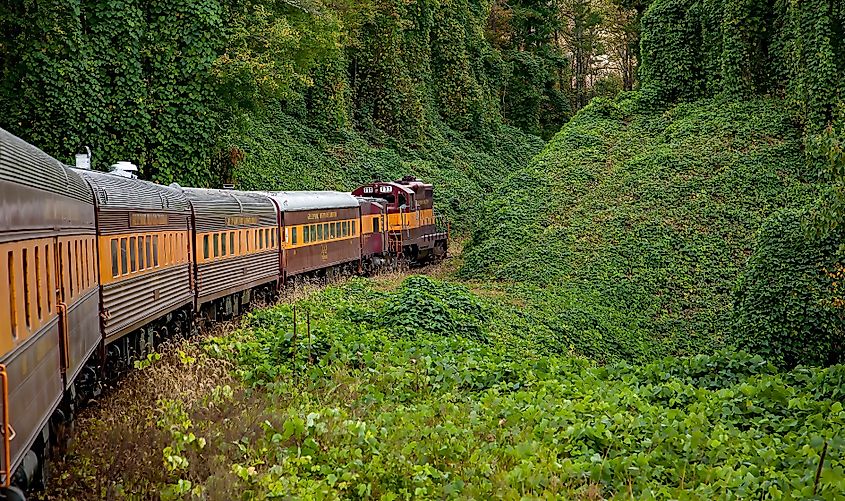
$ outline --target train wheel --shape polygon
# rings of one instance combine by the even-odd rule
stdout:
[[[15,487],[8,487],[0,489],[0,500],[7,501],[25,501],[26,499],[24,493],[19,488]]]

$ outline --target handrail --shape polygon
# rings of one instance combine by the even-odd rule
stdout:
[[[57,307],[60,321],[59,326],[64,345],[64,349],[62,351],[63,367],[61,368],[63,373],[66,371],[70,364],[69,355],[70,346],[69,343],[69,337],[68,314],[67,305],[63,302],[58,302]]]
[[[0,399],[2,399],[3,410],[2,415],[2,428],[0,432],[2,436],[4,452],[2,469],[0,469],[0,475],[3,475],[3,486],[8,488],[11,484],[11,453],[10,444],[11,440],[15,438],[16,434],[10,423],[9,417],[8,392],[8,375],[5,364],[0,364],[0,379],[2,383]]]

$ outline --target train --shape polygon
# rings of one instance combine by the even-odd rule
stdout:
[[[369,274],[391,266],[425,263],[446,257],[449,238],[449,223],[434,211],[434,187],[411,176],[389,182],[375,181],[350,191],[246,191],[165,186],[135,178],[130,168],[104,172],[69,166],[0,128],[0,426],[0,499],[24,499],[24,491],[41,488],[47,483],[49,457],[57,442],[63,440],[78,408],[101,393],[104,384],[118,377],[169,337],[190,334],[203,324],[233,318],[259,300],[271,300],[296,281],[345,274]]]

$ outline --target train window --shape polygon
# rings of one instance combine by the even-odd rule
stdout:
[[[152,236],[149,235],[145,237],[146,253],[146,267],[149,268],[153,267],[152,252]]]
[[[91,282],[90,255],[90,239],[85,239],[85,258],[84,262],[85,270],[85,291],[89,287]]]
[[[264,231],[264,237],[265,245],[268,249],[271,245],[270,238],[270,230],[265,228]]]
[[[74,257],[76,269],[77,277],[76,284],[77,286],[76,291],[78,295],[83,289],[84,287],[84,270],[82,258],[82,250],[83,245],[81,240],[76,240],[74,247]]]
[[[297,228],[295,227],[294,226],[291,230],[291,242],[294,246],[295,245],[298,243],[297,240]]]
[[[225,232],[221,235],[221,256],[226,256],[227,254],[227,236]]]
[[[16,289],[17,285],[16,276],[14,253],[13,251],[8,251],[7,264],[9,273],[10,291],[10,304],[11,326],[12,334],[14,338],[18,338],[17,327],[18,318],[17,313],[17,300]]]
[[[57,278],[57,285],[61,292],[61,297],[64,298],[66,291],[66,287],[65,274],[66,266],[64,262],[63,254],[64,250],[64,243],[59,241],[58,247],[59,245],[57,256],[58,261],[57,266],[57,270],[59,274]],[[64,299],[59,299],[60,302]]]
[[[321,225],[317,225],[317,239],[318,241],[322,241],[324,237],[323,236],[323,225],[319,224]]]
[[[78,242],[77,253],[76,258],[78,263],[79,283],[78,291],[80,292],[86,290],[86,284],[87,262],[85,254],[85,240],[79,240]]]
[[[230,252],[231,254],[235,254],[235,235],[234,231],[230,231],[232,232],[229,232],[229,246]]]
[[[30,300],[29,271],[28,248],[23,248],[22,258],[23,270],[24,302],[25,322],[28,329],[31,327],[31,313]]]
[[[42,273],[40,250],[41,249],[36,245],[34,254],[35,264],[35,279],[36,293],[37,315],[39,321],[43,319],[42,302],[42,294],[43,288],[41,271]]]
[[[310,235],[310,239],[312,243],[313,242],[317,241],[317,232],[316,225],[309,225],[310,231],[309,230]]]
[[[378,227],[378,219],[377,217],[373,217],[372,220],[372,232],[377,233],[379,232]]]
[[[176,264],[175,241],[175,233],[168,233],[168,253],[169,257],[168,260],[169,264]]]
[[[145,269],[145,244],[146,236],[138,236],[138,270],[141,271]]]
[[[323,226],[323,235],[325,240],[328,240],[329,238],[329,223],[323,223],[322,228]]]
[[[124,275],[128,273],[128,265],[127,242],[127,238],[121,238],[120,241],[121,268],[121,275]]]
[[[310,226],[306,225],[302,227],[303,232],[302,230],[303,243],[309,243],[310,241]]]
[[[90,252],[91,243],[90,239],[85,239],[85,258],[86,280],[86,285],[85,289],[91,286],[91,250]]]
[[[52,314],[52,308],[53,294],[55,293],[52,275],[52,264],[53,260],[51,256],[51,248],[50,244],[44,245],[44,252],[46,268],[46,277],[47,299],[47,308],[48,314]]]
[[[275,248],[276,244],[276,237],[275,239],[276,234],[276,230],[277,229],[273,228],[270,233],[271,235],[271,248]]]
[[[68,299],[74,297],[74,280],[72,252],[71,246],[71,242],[67,242],[67,261],[65,265],[68,271]]]
[[[159,264],[159,236],[155,234],[152,238],[152,248],[153,266],[158,268]]]
[[[114,238],[110,240],[111,259],[111,263],[112,277],[116,277],[119,276],[119,272],[118,245],[118,239]]]
[[[213,255],[214,257],[218,257],[220,253],[219,250],[219,234],[214,233],[213,238]]]
[[[205,260],[209,259],[209,250],[210,252],[209,245],[209,235],[207,234],[203,236],[203,255]]]
[[[130,237],[129,242],[129,249],[130,255],[129,259],[130,263],[130,272],[134,272],[137,271],[137,237]]]
[[[332,238],[332,239],[337,237],[337,223],[329,223],[329,230],[330,238]]]
[[[88,273],[88,265],[86,245],[87,243],[87,239],[79,241],[79,252],[80,253],[77,257],[80,262],[80,291],[83,291],[87,289]]]
[[[264,241],[265,235],[265,231],[259,228],[258,232],[259,236],[258,249],[264,249],[265,245]]]

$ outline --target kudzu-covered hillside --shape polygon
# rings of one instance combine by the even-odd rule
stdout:
[[[803,206],[815,196],[802,152],[803,136],[784,107],[775,100],[755,99],[742,102],[710,99],[650,111],[635,93],[614,100],[596,100],[572,120],[529,165],[510,176],[486,205],[486,212],[466,250],[462,272],[465,277],[487,277],[520,283],[517,294],[543,313],[548,327],[558,334],[561,350],[570,346],[596,360],[647,360],[664,354],[695,354],[724,346],[733,321],[737,283],[756,249],[755,236],[763,223],[777,211]]]

